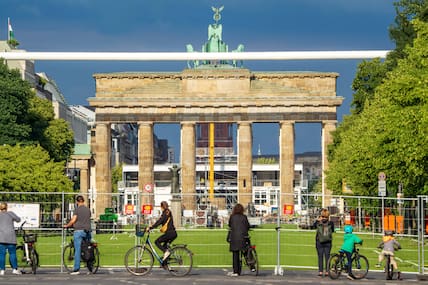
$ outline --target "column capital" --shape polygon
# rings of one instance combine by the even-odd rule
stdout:
[[[192,121],[183,121],[179,123],[183,126],[192,126],[196,125],[196,122]]]
[[[293,120],[288,120],[284,121],[279,121],[279,124],[282,125],[294,125],[295,123],[295,121]]]
[[[253,122],[251,121],[239,121],[236,123],[240,126],[249,126],[253,124]]]
[[[141,121],[137,122],[138,126],[153,126],[154,122],[150,121]]]
[[[323,126],[328,125],[332,125],[336,126],[338,121],[336,120],[323,120],[322,123]]]

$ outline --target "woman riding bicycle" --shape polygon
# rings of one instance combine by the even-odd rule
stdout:
[[[164,261],[169,257],[170,253],[166,244],[170,243],[177,238],[177,232],[176,232],[171,211],[169,209],[167,201],[162,201],[161,204],[162,215],[160,217],[154,224],[146,228],[146,231],[150,231],[152,229],[162,225],[161,232],[165,233],[155,240],[155,243],[158,248],[164,252],[163,261]]]

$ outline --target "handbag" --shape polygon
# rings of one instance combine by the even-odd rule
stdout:
[[[161,229],[160,227],[160,232],[164,233],[165,232],[167,231],[168,225],[170,220],[170,216],[164,225],[162,225]]]

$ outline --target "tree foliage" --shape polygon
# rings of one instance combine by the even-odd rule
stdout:
[[[0,136],[0,145],[7,144],[28,143],[30,140],[31,126],[28,121],[28,116],[27,112],[29,108],[29,101],[33,94],[29,85],[26,81],[22,80],[20,74],[17,70],[9,70],[2,60],[0,60],[0,125],[1,129]]]
[[[49,152],[50,157],[56,161],[64,161],[71,155],[74,144],[73,132],[68,125],[63,119],[55,119],[54,111],[51,102],[36,96],[28,83],[20,78],[19,70],[9,70],[4,62],[0,62],[0,130],[0,144],[7,144],[11,145],[22,144],[40,144],[43,148]]]
[[[4,192],[67,192],[72,190],[72,183],[64,174],[64,164],[60,162],[55,162],[50,159],[49,155],[41,146],[27,145],[28,146],[17,145],[13,146],[9,145],[2,145],[0,148],[0,189]],[[32,194],[27,193],[20,196],[20,200],[32,201]],[[3,194],[3,199],[5,198]]]
[[[382,84],[377,87],[373,98],[360,114],[351,120],[351,124],[339,132],[339,137],[334,139],[341,143],[337,143],[330,152],[332,158],[329,171],[327,171],[327,186],[336,193],[340,193],[343,177],[349,183],[354,193],[360,195],[377,195],[377,175],[381,170],[388,175],[388,187],[394,195],[399,182],[403,183],[406,196],[413,196],[419,194],[428,194],[428,59],[428,24],[416,19],[412,24],[418,32],[413,44],[404,49],[405,57],[397,61],[397,67],[388,73]]]

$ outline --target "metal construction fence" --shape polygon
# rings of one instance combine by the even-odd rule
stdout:
[[[353,224],[356,233],[365,241],[359,251],[369,259],[370,269],[374,271],[380,251],[377,247],[385,230],[395,230],[397,239],[402,245],[402,249],[396,253],[400,270],[425,274],[425,267],[427,256],[424,242],[428,234],[428,223],[427,196],[406,199],[348,196],[331,196],[323,198],[330,202],[329,210],[336,229],[333,240],[333,252],[338,251],[343,239],[342,229],[345,224]],[[250,222],[254,227],[250,233],[252,241],[256,245],[260,266],[264,269],[271,269],[279,275],[286,268],[316,268],[317,260],[315,245],[315,230],[311,227],[321,211],[321,196],[309,194],[293,205],[274,204],[276,197],[247,197],[251,202],[245,205]],[[9,203],[9,210],[15,211],[26,223],[26,230],[36,233],[38,237],[36,247],[39,254],[41,266],[62,268],[62,250],[71,238],[62,227],[71,217],[75,208],[74,200],[76,193],[17,193],[1,192],[0,200]],[[236,194],[221,194],[216,198],[217,204],[212,204],[197,195],[191,197],[195,202],[195,209],[181,209],[181,217],[174,216],[175,223],[179,225],[177,243],[185,243],[194,254],[194,267],[231,267],[232,260],[226,240],[227,225],[231,209],[238,199]],[[158,204],[150,209],[151,214],[145,213],[139,195],[131,199],[120,194],[97,194],[97,199],[102,195],[111,195],[112,205],[100,214],[94,215],[93,224],[93,237],[99,244],[101,267],[122,267],[124,256],[127,250],[140,241],[135,235],[135,225],[140,224],[152,224],[160,214]],[[170,201],[171,195],[161,196],[154,201]],[[86,199],[92,209],[95,202],[92,196]],[[154,239],[160,234],[154,231]],[[18,237],[19,243],[23,239]]]

